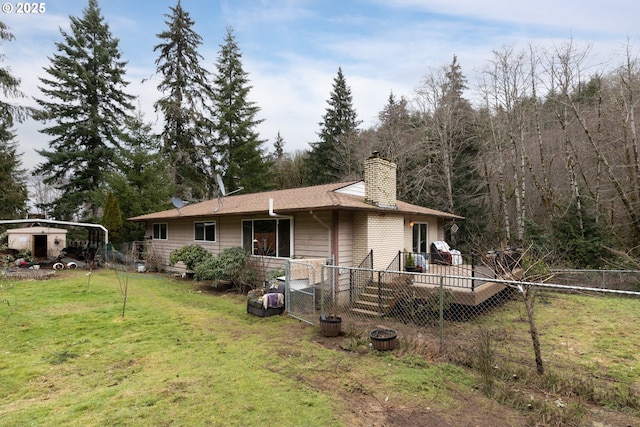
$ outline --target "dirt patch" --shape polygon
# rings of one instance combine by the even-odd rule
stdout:
[[[346,390],[330,378],[325,377],[313,384],[317,388],[338,395],[350,413],[342,414],[341,419],[346,419],[346,424],[351,426],[392,427],[428,426],[443,426],[476,427],[494,425],[518,427],[528,425],[526,416],[512,409],[504,407],[477,392],[461,393],[455,409],[445,408],[437,402],[409,402],[401,396],[379,396],[366,390],[376,390],[375,378],[371,380],[371,384],[363,384],[362,390]],[[371,350],[359,347],[352,348],[348,337],[343,334],[335,338],[319,335],[312,337],[312,341],[323,347],[336,351],[348,351],[362,354]]]
[[[457,390],[458,396],[454,407],[434,401],[407,401],[406,396],[379,396],[365,391],[376,390],[376,382],[373,378],[370,384],[362,384],[362,390],[346,390],[330,378],[325,377],[311,385],[317,388],[338,395],[349,412],[341,415],[341,420],[347,419],[346,424],[352,426],[394,427],[425,426],[445,426],[468,427],[501,426],[517,427],[550,425],[614,427],[629,427],[638,425],[638,419],[631,415],[585,404],[587,411],[582,418],[570,421],[564,420],[548,424],[536,421],[536,415],[532,413],[522,412],[487,397],[479,391],[471,390],[465,391]],[[311,340],[320,346],[336,351],[349,351],[362,354],[371,351],[365,347],[351,347],[350,337],[343,333],[337,337],[324,337],[318,333]],[[536,396],[542,401],[553,397],[545,395],[543,391],[525,387],[518,392]],[[442,363],[436,355],[429,363]],[[401,355],[403,350],[395,350],[394,354]]]

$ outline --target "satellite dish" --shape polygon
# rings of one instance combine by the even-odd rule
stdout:
[[[220,174],[216,174],[216,178],[218,186],[218,204],[214,212],[217,212],[221,207],[221,199],[226,196],[229,195],[236,193],[243,190],[244,188],[245,187],[240,187],[237,189],[228,193],[226,193],[226,189],[225,188],[224,183]]]
[[[216,178],[219,190],[219,193],[223,198],[226,194],[225,187],[221,176],[218,174],[216,174]]]
[[[176,209],[180,209],[186,205],[187,203],[179,198],[175,197],[172,198],[172,203]]]
[[[179,214],[181,214],[180,209],[187,205],[187,202],[182,200],[182,199],[175,197],[172,198],[172,203],[176,209],[177,209]]]

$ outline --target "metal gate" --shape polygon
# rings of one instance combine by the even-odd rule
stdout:
[[[313,325],[319,317],[319,313],[324,279],[324,270],[321,266],[332,263],[330,259],[320,258],[322,259],[310,259],[288,260],[285,270],[286,274],[285,301],[285,307],[288,314],[295,318]]]

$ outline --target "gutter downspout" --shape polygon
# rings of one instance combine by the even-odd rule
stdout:
[[[269,210],[268,212],[270,217],[285,217],[282,215],[278,214],[274,212],[274,202],[272,198],[270,198],[269,201]]]

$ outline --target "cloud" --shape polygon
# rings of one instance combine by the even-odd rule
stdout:
[[[195,22],[194,30],[204,38],[200,51],[204,58],[203,66],[212,71],[228,25],[233,27],[253,89],[249,96],[260,108],[259,118],[265,119],[258,127],[261,137],[272,142],[279,130],[285,141],[287,150],[309,149],[308,143],[315,141],[338,68],[342,67],[353,96],[354,106],[365,127],[374,125],[379,111],[384,107],[390,92],[411,99],[415,89],[430,71],[451,63],[455,54],[471,86],[476,83],[480,71],[492,57],[493,51],[512,45],[524,50],[530,44],[548,50],[571,39],[579,46],[591,45],[594,64],[608,64],[619,55],[628,36],[638,37],[636,18],[640,6],[620,0],[611,0],[605,3],[588,0],[489,1],[463,0],[315,0],[182,0],[181,4]],[[157,34],[166,29],[165,16],[175,4],[174,0],[141,1],[111,0],[99,4],[114,36],[119,39],[131,83],[127,90],[137,96],[145,117],[157,127],[161,125],[152,105],[159,98],[155,69]],[[81,16],[87,1],[47,1],[47,13],[41,16],[6,15],[1,18],[14,31],[16,41],[0,45],[12,72],[22,79],[22,90],[30,96],[39,96],[38,78],[49,63],[47,57],[55,53],[55,41],[61,41],[60,28],[69,28],[69,15]],[[28,122],[19,126],[19,138],[26,166],[38,161],[32,147],[46,148],[48,139],[37,132],[42,124]],[[21,102],[34,103],[30,98]]]

